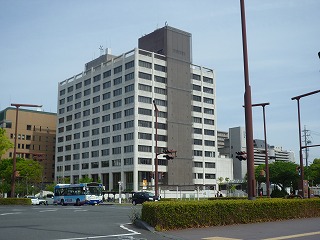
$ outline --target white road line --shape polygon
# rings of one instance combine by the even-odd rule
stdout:
[[[128,225],[126,224],[121,224],[120,226],[121,228],[130,232],[132,233],[122,234],[107,235],[101,236],[96,236],[86,237],[74,238],[58,239],[55,240],[76,240],[91,239],[108,238],[114,237],[129,236],[137,235],[141,234],[141,233],[134,231],[124,226],[124,225]],[[127,223],[130,224],[132,223]]]
[[[0,214],[1,216],[12,215],[19,214],[22,212],[14,212],[12,213],[4,213]]]
[[[54,212],[58,210],[59,209],[48,209],[39,211],[40,212]]]
[[[263,239],[266,240],[281,240],[286,239],[297,238],[307,236],[320,235],[320,231],[316,232],[311,232],[299,234],[291,235],[283,236],[279,237],[269,238]]]

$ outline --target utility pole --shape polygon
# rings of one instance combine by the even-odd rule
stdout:
[[[304,138],[305,154],[305,159],[306,167],[308,167],[308,154],[309,150],[307,146],[312,143],[310,139],[309,140],[310,134],[310,130],[307,130],[305,125],[304,128],[302,132],[303,132],[303,136],[302,137]]]

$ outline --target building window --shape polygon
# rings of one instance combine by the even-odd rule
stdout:
[[[110,121],[110,114],[109,114],[102,116],[102,122],[105,122]]]
[[[81,108],[81,102],[79,102],[75,104],[75,109],[77,109]]]
[[[152,147],[151,146],[139,145],[138,146],[138,151],[141,152],[152,152]]]
[[[122,112],[121,111],[113,113],[113,119],[118,119],[122,117]]]
[[[124,146],[124,153],[128,153],[133,152],[134,148],[133,145],[128,145],[130,146]]]
[[[93,77],[93,81],[96,82],[100,80],[101,80],[101,75],[100,74]]]
[[[167,71],[167,68],[164,66],[156,64],[154,64],[154,69],[158,71],[165,72]]]
[[[142,67],[151,69],[152,67],[152,63],[140,60],[139,61],[139,66]]]
[[[60,91],[60,96],[64,95],[65,93],[65,89],[61,90]]]
[[[129,108],[131,109],[126,109],[124,112],[125,116],[129,116],[134,114],[134,108]]]
[[[203,87],[203,92],[211,94],[213,94],[214,91],[213,88]]]
[[[215,152],[209,151],[205,151],[205,157],[215,157]]]
[[[128,97],[124,99],[125,103],[125,104],[129,104],[134,102],[134,96],[129,96],[131,97]]]
[[[126,141],[135,139],[134,138],[134,133],[126,133],[128,134],[124,134],[124,140]]]
[[[82,92],[77,93],[75,95],[75,99],[78,99],[82,97]]]
[[[110,103],[106,103],[108,104],[104,104],[102,107],[104,112],[105,111],[106,111],[110,109]]]
[[[103,100],[109,99],[111,96],[111,92],[106,92],[108,93],[104,93],[103,96]]]
[[[82,82],[80,82],[76,84],[76,89],[80,89],[82,86]]]
[[[83,113],[83,117],[90,116],[90,110],[88,109],[89,110],[84,110]]]
[[[133,165],[133,158],[124,158],[124,165]]]
[[[134,127],[134,122],[135,121],[132,120],[124,122],[124,127],[125,129]]]
[[[151,104],[152,103],[152,99],[149,97],[142,96],[138,96],[138,101],[144,103]]]
[[[102,133],[106,133],[110,132],[110,126],[106,126],[102,127]]]
[[[109,167],[109,161],[101,161],[101,167]]]
[[[204,135],[214,136],[215,134],[214,135],[214,130],[204,129]]]
[[[139,84],[138,86],[139,90],[150,92],[152,92],[152,87],[148,85],[143,84]]]
[[[210,119],[204,119],[204,124],[210,125],[214,125],[214,120]]]
[[[113,143],[117,142],[121,142],[121,135],[115,135],[117,136],[113,136],[112,139]]]
[[[95,151],[91,151],[91,156],[92,158],[99,157],[99,151],[97,150]]]
[[[121,123],[117,123],[119,124],[114,124],[113,127],[113,131],[121,130]]]
[[[100,129],[98,128],[94,129],[92,129],[92,136],[96,135],[100,135],[99,134]]]
[[[134,79],[134,72],[130,73],[125,75],[125,81],[128,81]]]
[[[198,150],[194,150],[194,156],[202,156],[203,152],[202,154],[202,151]]]
[[[128,69],[134,67],[134,61],[133,60],[125,64],[125,69]]]
[[[83,127],[91,126],[90,125],[90,120],[87,120],[83,121]]]
[[[102,150],[101,151],[101,156],[107,156],[111,153],[109,153],[109,149],[104,149]]]
[[[103,78],[105,78],[111,76],[111,70],[109,70],[103,73]]]
[[[194,139],[194,145],[202,145],[202,140],[200,139]]]
[[[205,140],[205,146],[215,146],[215,141]]]
[[[122,82],[122,77],[117,77],[119,78],[115,78],[113,81],[113,84],[116,85],[123,83]]]
[[[204,75],[203,79],[203,83],[204,82],[208,83],[213,84],[213,78],[205,77]]]
[[[93,87],[93,93],[95,93],[99,91],[100,91],[100,85],[96,85],[98,86]]]
[[[92,125],[99,124],[100,123],[100,119],[98,116],[97,118],[93,118],[92,121]]]
[[[138,113],[142,115],[146,115],[151,116],[152,114],[152,110],[143,108],[138,108]]]
[[[198,106],[193,106],[193,111],[196,112],[200,112],[201,114],[202,108]]]
[[[207,174],[206,172],[205,177],[205,179],[215,179],[215,174]]]
[[[154,79],[156,82],[167,84],[165,83],[167,83],[167,79],[163,77],[157,76],[155,74]]]
[[[117,160],[112,160],[112,166],[121,166],[121,159],[115,159]]]
[[[205,97],[204,96],[203,101],[204,103],[213,104],[214,104],[214,99]]]
[[[201,96],[193,95],[193,101],[196,101],[201,102]]]
[[[120,88],[113,91],[113,96],[118,96],[122,94],[122,88]]]
[[[91,79],[88,79],[84,81],[84,86],[90,85],[91,83]]]
[[[89,164],[87,163],[82,163],[82,169],[89,169]]]
[[[152,122],[148,121],[139,120],[138,122],[138,126],[141,127],[152,128]]]
[[[87,142],[82,142],[82,148],[89,148],[89,141],[85,141]]]
[[[86,152],[82,153],[82,159],[90,158],[89,157],[89,152]]]
[[[204,108],[204,113],[214,115],[214,110],[212,109]]]
[[[113,108],[116,108],[122,106],[122,99],[118,100],[113,102]]]
[[[99,168],[99,162],[91,162],[91,166],[92,170],[94,168]]]
[[[215,163],[211,162],[205,162],[205,168],[215,168]]]
[[[102,138],[102,145],[105,145],[110,143],[110,137],[105,137],[107,138]]]
[[[167,90],[162,88],[154,87],[154,92],[158,94],[167,95]]]
[[[78,119],[81,118],[81,112],[76,113],[74,115],[74,119]]]
[[[201,162],[193,162],[193,167],[200,168],[202,168],[203,167],[203,163]]]
[[[125,91],[126,93],[132,91],[134,91],[134,84],[130,84],[132,85],[129,85],[125,87]]]
[[[81,128],[81,123],[79,122],[74,124],[74,129],[78,129]]]
[[[73,95],[67,97],[67,102],[71,102],[73,99]]]
[[[147,165],[151,165],[152,161],[151,162],[151,158],[138,158],[138,164]]]
[[[152,140],[152,134],[139,132],[138,135],[138,139]]]
[[[139,78],[148,80],[152,80],[152,75],[150,74],[145,73],[141,72],[138,73]]]
[[[202,129],[200,128],[194,128],[194,134],[202,134]]]
[[[114,74],[120,73],[122,70],[122,66],[122,65],[115,68],[114,69]]]
[[[83,101],[83,105],[86,106],[90,105],[90,99],[85,100]]]
[[[96,114],[100,112],[100,106],[93,108],[92,111],[93,114]]]
[[[84,92],[84,96],[90,95],[91,93],[91,89],[89,88],[90,89],[86,89]]]
[[[73,137],[75,139],[80,139],[80,133],[75,133]]]
[[[197,91],[201,91],[201,86],[193,84],[193,90]]]
[[[201,81],[201,76],[196,74],[192,74],[192,79]]]
[[[89,130],[82,132],[82,136],[83,138],[91,136],[90,135]]]
[[[116,155],[117,154],[121,154],[121,147],[115,147],[117,148],[112,148],[112,154]]]
[[[59,104],[61,105],[65,103],[65,98],[59,100]]]
[[[106,89],[111,87],[111,81],[110,81],[103,83],[103,89]]]

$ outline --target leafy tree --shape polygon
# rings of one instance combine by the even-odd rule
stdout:
[[[14,145],[13,144],[5,134],[5,129],[0,128],[0,160],[1,158],[1,157],[8,149],[13,148]]]
[[[316,158],[310,166],[305,168],[305,175],[307,179],[308,179],[310,184],[315,185],[320,184],[320,158]]]
[[[93,179],[88,177],[89,176],[85,176],[85,177],[80,179],[79,182],[80,183],[88,183],[93,182]]]
[[[299,176],[296,170],[297,164],[296,164],[292,162],[288,162],[276,161],[276,162],[269,164],[269,168],[270,182],[271,182],[278,185],[281,189],[281,191],[285,191],[285,188],[290,187],[293,185],[291,184],[296,184],[299,178]]]
[[[29,187],[34,186],[38,185],[41,181],[42,173],[42,167],[39,162],[32,160],[28,159],[16,158],[16,170],[18,174],[15,184],[15,191],[19,194],[24,195],[28,193]],[[10,189],[11,183],[12,181],[13,163],[12,159],[4,159],[0,161],[0,176],[2,181],[1,188],[1,193],[8,192]]]

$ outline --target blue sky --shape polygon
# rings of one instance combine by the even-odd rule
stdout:
[[[0,109],[6,108],[12,103],[21,103],[42,104],[44,111],[56,112],[57,104],[57,89],[58,83],[83,71],[85,63],[100,55],[99,46],[111,48],[112,54],[119,55],[138,46],[138,38],[164,26],[166,21],[169,25],[191,33],[193,46],[193,63],[199,65],[214,69],[216,73],[217,103],[218,130],[227,131],[229,127],[244,126],[243,96],[244,84],[240,11],[240,0],[206,0],[200,1],[180,0],[172,1],[168,0],[156,1],[147,0],[135,1],[126,0],[118,1],[97,0],[93,1],[75,0],[56,1],[42,0],[0,0],[0,22],[1,26],[0,53],[1,90]],[[320,89],[320,60],[317,55],[320,50],[320,0],[271,0],[265,1],[245,0],[246,14],[250,83],[252,90],[252,103],[271,102],[266,108],[267,135],[270,145],[281,146],[285,149],[295,151],[297,160],[299,146],[297,112],[297,102],[291,100],[292,97]],[[301,124],[310,130],[312,144],[320,144],[320,93],[315,95],[301,99]],[[263,139],[263,129],[262,108],[253,108],[254,138]],[[320,147],[310,149],[310,160],[320,156]]]

